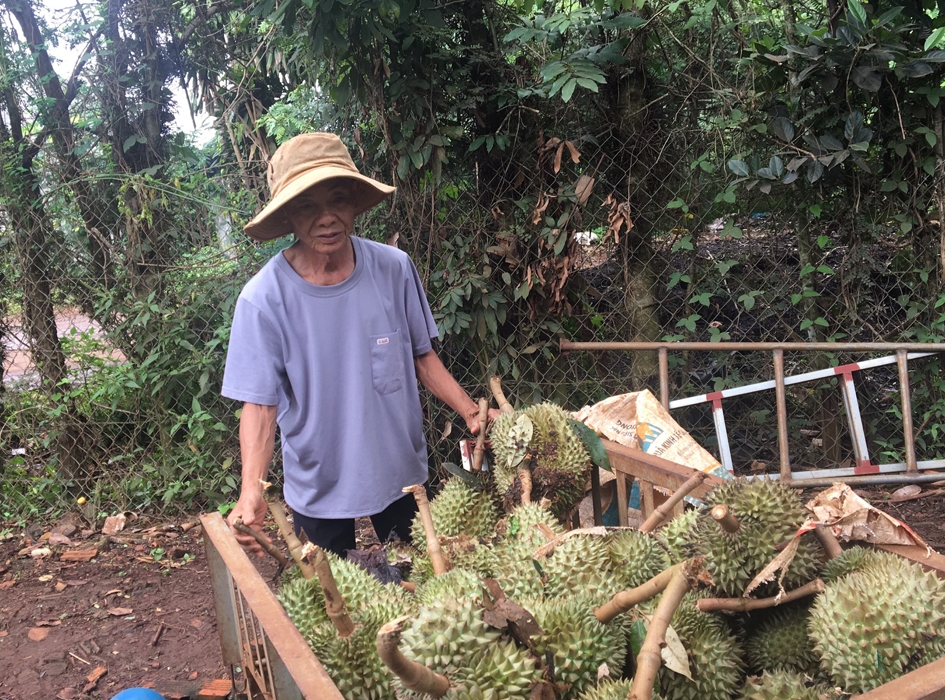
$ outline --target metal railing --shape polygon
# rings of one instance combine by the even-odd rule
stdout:
[[[560,351],[654,351],[658,352],[660,400],[666,410],[701,403],[711,403],[722,465],[730,472],[734,472],[722,405],[722,399],[774,389],[777,421],[779,472],[766,477],[803,481],[803,486],[824,486],[841,477],[849,483],[917,483],[941,480],[942,474],[919,474],[918,469],[945,468],[945,459],[917,462],[907,361],[945,351],[945,343],[836,343],[712,342],[573,342],[562,339],[559,343]],[[788,444],[788,419],[785,390],[787,386],[832,377],[839,376],[856,463],[854,467],[802,472],[792,472]],[[725,351],[748,352],[768,351],[772,352],[774,380],[675,400],[669,398],[669,352],[696,351]],[[897,364],[905,457],[905,463],[873,464],[870,459],[853,376],[856,371],[893,363]],[[895,356],[847,364],[792,376],[784,376],[784,351],[827,352],[894,352]]]

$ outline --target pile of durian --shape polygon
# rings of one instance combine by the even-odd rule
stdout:
[[[387,545],[389,561],[405,570],[405,582],[384,585],[358,565],[321,552],[318,577],[287,573],[277,597],[343,695],[350,700],[445,698],[459,700],[620,700],[638,698],[707,700],[841,697],[869,690],[945,655],[945,582],[900,557],[854,546],[830,560],[813,534],[794,537],[806,514],[796,493],[777,482],[736,480],[714,489],[704,510],[690,510],[653,532],[616,528],[566,531],[562,521],[582,494],[591,462],[562,409],[546,404],[503,416],[493,428],[494,472],[478,477],[451,477],[429,504],[420,488],[412,545]],[[434,532],[422,525],[425,512]]]

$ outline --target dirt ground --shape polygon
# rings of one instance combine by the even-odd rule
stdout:
[[[100,555],[88,562],[63,562],[62,554],[100,541],[101,533],[85,529],[78,516],[72,514],[55,524],[32,524],[24,529],[0,523],[0,670],[0,700],[26,700],[108,698],[127,687],[151,686],[171,697],[188,697],[209,680],[229,678],[230,669],[223,666],[217,635],[211,588],[200,528],[193,517],[174,522],[138,519],[111,540]],[[877,487],[859,492],[875,506],[908,523],[936,550],[945,551],[945,489],[924,488],[925,497],[899,503],[886,503],[895,487]],[[277,570],[273,559],[255,560],[265,580],[273,580]],[[30,552],[47,545],[53,551],[48,556],[32,559]],[[107,670],[97,681],[89,681],[97,668]],[[52,544],[65,535],[71,543]]]

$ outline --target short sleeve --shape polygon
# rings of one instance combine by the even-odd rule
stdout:
[[[225,397],[240,401],[272,406],[279,405],[279,390],[285,378],[284,356],[281,337],[273,325],[258,308],[241,296],[237,302],[230,337],[221,393]]]
[[[405,285],[405,306],[412,351],[414,357],[422,355],[432,349],[431,339],[438,337],[438,330],[431,311],[418,273],[413,263],[408,257],[405,263],[407,267]]]

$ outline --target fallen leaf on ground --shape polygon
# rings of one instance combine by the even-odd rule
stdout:
[[[105,593],[105,597],[110,595],[115,594],[121,595],[122,591],[119,589],[112,589]]]
[[[54,589],[55,587],[56,592],[61,592],[67,588],[68,586],[67,584],[61,581],[56,583]]]
[[[204,623],[200,620],[195,618],[195,619],[191,620],[190,625],[191,626],[198,629],[202,627]]]
[[[76,587],[84,585],[89,582],[86,580],[66,580],[62,581],[67,585]]]
[[[75,688],[67,687],[61,690],[56,696],[58,700],[72,700],[78,696],[78,692]]]
[[[921,486],[915,484],[911,484],[902,487],[893,492],[892,497],[893,499],[902,498],[907,498],[912,497],[922,492]]]
[[[29,554],[32,558],[37,559],[49,556],[53,552],[47,547],[40,547],[42,548],[37,548],[30,551]]]
[[[0,590],[2,590],[13,587],[16,583],[15,579],[10,581],[0,582]]]
[[[73,550],[64,552],[60,557],[60,561],[64,561],[87,562],[99,555],[98,549],[81,549],[79,550]]]
[[[53,546],[58,545],[72,545],[72,540],[68,537],[59,533],[52,533],[48,540],[49,545]]]
[[[5,637],[9,635],[8,631],[4,630],[0,630],[0,637]]]
[[[46,627],[61,626],[61,620],[55,619],[48,619],[46,620],[40,620],[35,623],[38,627]]]
[[[110,608],[106,611],[111,615],[116,616],[123,616],[131,614],[134,610],[130,608],[114,607],[116,608]]]
[[[28,633],[28,637],[30,640],[38,642],[46,639],[49,634],[49,628],[38,627],[36,628],[31,628]]]
[[[109,536],[114,535],[124,529],[126,522],[126,517],[123,513],[118,515],[106,518],[104,525],[102,529],[102,534]]]

